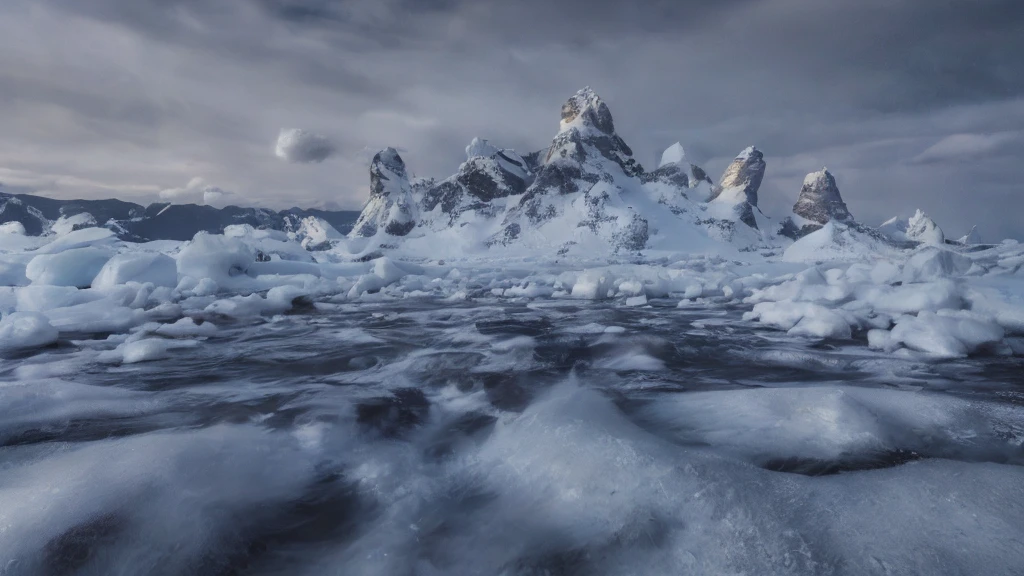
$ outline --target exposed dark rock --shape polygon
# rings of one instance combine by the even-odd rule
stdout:
[[[842,198],[834,177],[826,168],[821,171],[812,173],[806,177],[793,211],[797,215],[812,223],[823,225],[832,220],[847,221],[854,220]]]
[[[664,165],[653,171],[642,174],[641,179],[642,183],[660,182],[684,189],[690,187],[690,178],[685,169],[681,166],[673,163]]]

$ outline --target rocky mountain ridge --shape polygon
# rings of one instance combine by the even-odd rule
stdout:
[[[758,208],[760,188],[768,168],[762,151],[752,146],[739,153],[715,185],[702,168],[689,162],[680,142],[666,149],[656,170],[646,170],[634,157],[631,148],[617,133],[609,107],[589,86],[570,97],[562,107],[558,130],[548,147],[524,156],[476,137],[466,148],[466,161],[448,179],[408,182],[403,165],[391,171],[398,180],[389,189],[380,187],[378,174],[390,169],[377,157],[371,167],[371,196],[361,220],[381,222],[389,219],[381,215],[394,204],[410,204],[401,219],[400,234],[387,233],[387,225],[356,227],[349,236],[366,240],[366,250],[393,246],[414,238],[429,238],[438,234],[478,239],[484,246],[528,246],[565,252],[607,249],[624,252],[703,245],[705,240],[724,242],[742,250],[777,253],[791,243],[835,221],[871,237],[875,241],[896,244],[934,242],[937,226],[920,219],[915,226],[923,230],[897,239],[856,221],[842,197],[835,177],[826,169],[807,174],[791,215],[775,221]]]
[[[256,228],[293,231],[298,229],[305,218],[316,218],[341,232],[348,233],[358,216],[359,212],[293,208],[277,211],[261,208],[230,206],[219,208],[204,205],[156,203],[147,206],[115,199],[93,200],[61,200],[26,194],[7,194],[0,189],[0,224],[17,223],[25,235],[36,236],[61,232],[65,226],[70,231],[91,226],[108,227],[122,239],[132,241],[173,240],[189,240],[199,232],[222,233],[225,227],[236,224],[246,224]]]

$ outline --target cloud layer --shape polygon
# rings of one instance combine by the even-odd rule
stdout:
[[[610,104],[619,130],[644,165],[654,165],[666,146],[681,140],[691,158],[717,177],[736,152],[753,143],[765,152],[768,170],[761,196],[768,211],[789,209],[805,173],[829,165],[852,211],[868,223],[921,207],[955,236],[978,222],[997,235],[1024,236],[1018,140],[999,137],[1024,130],[1024,2],[1014,0],[834,0],[644,0],[630,4],[609,0],[220,0],[6,0],[0,30],[0,116],[6,120],[0,146],[0,172],[54,196],[124,197],[142,202],[196,175],[275,206],[329,202],[358,209],[368,193],[364,148],[401,147],[412,171],[421,176],[447,176],[457,168],[464,148],[475,135],[524,152],[543,148],[557,129],[560,104],[579,87],[591,84]],[[333,161],[320,162],[302,146],[287,149],[284,162],[274,162],[266,140],[283,126],[316,127],[316,132],[338,135]]]

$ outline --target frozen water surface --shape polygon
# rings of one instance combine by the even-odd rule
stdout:
[[[1024,554],[1024,357],[1004,352],[953,358],[869,348],[860,340],[797,336],[748,317],[753,305],[723,300],[680,306],[678,299],[652,297],[643,307],[617,300],[511,299],[485,295],[471,300],[418,298],[355,303],[322,301],[294,307],[286,314],[239,318],[211,315],[142,327],[127,335],[87,331],[43,348],[5,350],[0,378],[0,574],[551,574],[1021,574]]]

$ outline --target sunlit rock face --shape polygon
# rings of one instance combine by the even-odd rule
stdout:
[[[831,220],[850,221],[854,219],[842,198],[834,177],[826,168],[820,171],[808,174],[805,179],[797,201],[794,207],[794,213],[804,219],[822,226]]]
[[[404,161],[395,149],[390,147],[377,153],[374,157],[370,167],[370,198],[359,219],[356,223],[350,235],[354,237],[367,237],[374,236],[381,232],[394,236],[405,236],[415,227],[416,209],[411,193],[411,189]]]
[[[766,163],[763,158],[763,153],[755,147],[749,147],[740,153],[726,169],[714,191],[710,200],[714,200],[722,195],[723,191],[731,189],[740,189],[748,202],[753,206],[758,206],[758,191],[764,177],[766,169]]]
[[[752,228],[759,229],[754,212],[757,205],[758,198],[757,194],[765,173],[766,165],[761,152],[754,147],[749,147],[740,153],[726,169],[718,185],[714,187],[709,202],[733,206],[734,218]]]
[[[587,87],[573,95],[562,107],[559,135],[554,138],[544,162],[545,166],[565,160],[581,163],[589,162],[593,163],[602,157],[615,163],[628,175],[635,176],[643,171],[642,167],[634,160],[632,150],[615,132],[613,119],[609,108],[591,88]]]

